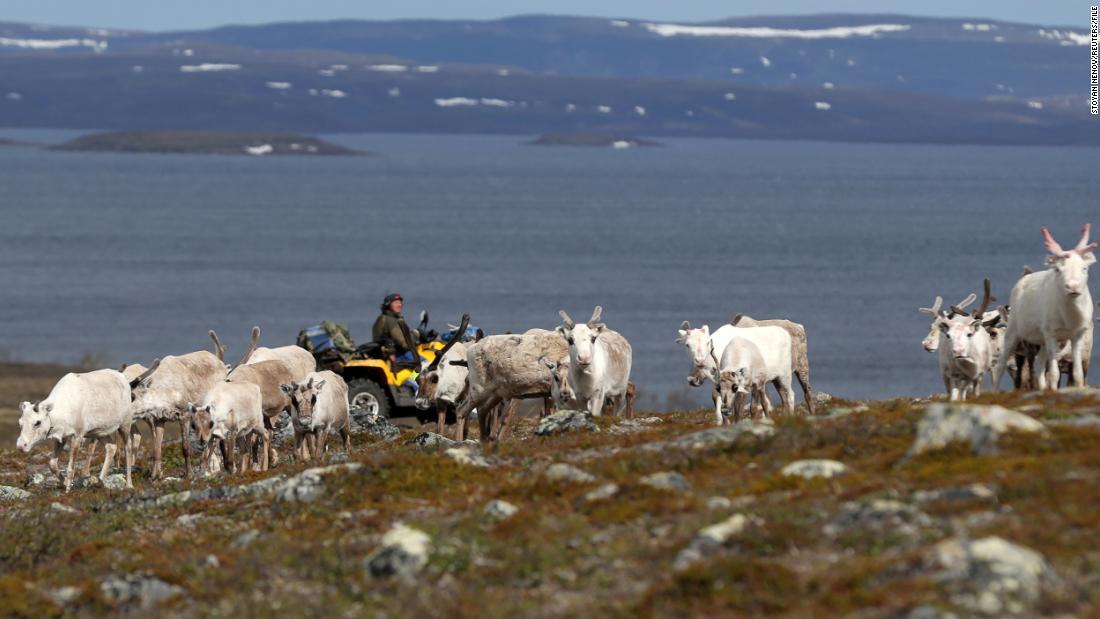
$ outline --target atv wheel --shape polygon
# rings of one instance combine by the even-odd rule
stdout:
[[[384,389],[374,381],[366,378],[360,378],[348,382],[349,402],[351,406],[358,406],[364,409],[370,415],[377,415],[388,419],[390,415],[390,405],[389,398]]]

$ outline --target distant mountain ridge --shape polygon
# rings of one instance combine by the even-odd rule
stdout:
[[[412,131],[526,133],[590,131],[638,135],[676,135],[872,141],[1099,144],[1098,126],[1087,117],[1087,34],[1082,30],[982,20],[928,18],[899,15],[826,15],[738,18],[700,24],[535,15],[488,21],[436,20],[299,22],[160,33],[0,23],[0,63],[6,78],[0,86],[0,119],[9,126],[214,129],[265,131]]]

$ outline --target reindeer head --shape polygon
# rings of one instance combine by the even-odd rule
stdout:
[[[576,398],[575,392],[570,385],[568,379],[571,360],[569,356],[566,356],[557,361],[553,361],[541,356],[540,361],[549,371],[551,396],[555,403],[559,405],[571,402],[575,402]]]
[[[212,405],[198,406],[193,403],[189,403],[188,409],[190,418],[189,421],[191,429],[195,431],[199,438],[201,445],[205,446],[214,434],[214,423],[212,415]],[[218,438],[224,438],[224,434]]]
[[[19,420],[20,432],[16,445],[19,450],[27,453],[39,442],[47,438],[52,427],[49,415],[53,408],[53,403],[44,402],[32,404],[28,402],[22,402],[20,406],[21,416]]]
[[[423,367],[417,378],[418,389],[415,404],[420,410],[428,410],[437,398],[447,403],[454,404],[463,388],[458,383],[465,383],[466,373],[456,370],[455,366],[465,365],[465,346],[461,341],[468,328],[470,317],[468,313],[464,313],[458,326],[448,325],[454,331],[443,348],[437,352],[432,362]],[[453,348],[455,354],[450,354]]]
[[[1046,228],[1042,229],[1045,242],[1045,246],[1049,253],[1046,259],[1046,264],[1056,273],[1066,295],[1075,298],[1088,291],[1088,267],[1097,260],[1091,251],[1097,247],[1098,243],[1089,243],[1090,224],[1085,224],[1078,244],[1072,250],[1066,251],[1057,243]]]
[[[595,344],[598,338],[605,328],[604,323],[600,322],[602,307],[596,306],[589,321],[584,324],[576,324],[563,309],[558,312],[564,323],[555,330],[568,342],[571,360],[580,368],[587,368],[591,363],[594,357]]]
[[[326,382],[325,380],[316,381],[311,377],[307,383],[303,384],[292,383],[280,385],[280,389],[290,397],[292,412],[291,419],[298,425],[309,426],[312,421],[312,415],[318,398]]]
[[[720,395],[723,403],[723,407],[728,410],[732,410],[735,402],[735,396],[739,393],[749,394],[752,387],[750,378],[747,368],[739,368],[732,371],[724,371],[720,373],[716,382],[716,389]]]
[[[687,380],[691,386],[699,386],[708,378],[712,378],[717,371],[718,364],[710,338],[709,325],[704,325],[700,328],[692,329],[689,322],[684,320],[678,332],[677,343],[683,344],[691,355],[693,366]]]
[[[949,347],[948,352],[957,360],[972,360],[975,354],[974,337],[983,327],[981,318],[976,318],[965,314],[942,319],[939,325],[940,331],[946,340]]]

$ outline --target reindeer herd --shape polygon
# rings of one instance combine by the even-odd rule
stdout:
[[[65,375],[42,402],[22,402],[18,448],[27,453],[40,441],[53,440],[50,469],[63,475],[66,492],[72,487],[76,456],[84,440],[93,441],[82,470],[88,476],[96,444],[105,446],[99,477],[104,479],[119,449],[126,460],[126,487],[132,487],[132,459],[141,439],[135,422],[147,423],[152,437],[152,480],[163,478],[162,453],[166,426],[174,421],[179,427],[185,476],[191,478],[190,430],[198,435],[203,470],[215,468],[217,454],[226,473],[278,465],[272,441],[276,417],[288,413],[295,433],[294,458],[324,457],[328,438],[339,433],[345,451],[351,451],[348,387],[340,376],[330,371],[317,371],[313,354],[296,346],[258,348],[259,328],[253,328],[250,346],[235,366],[224,363],[225,348],[212,330],[213,349],[157,359],[148,368],[135,365]],[[578,323],[561,310],[561,324],[552,330],[532,329],[520,334],[491,335],[469,343],[453,336],[417,376],[417,407],[438,410],[438,431],[444,432],[447,412],[455,410],[455,438],[466,440],[468,418],[477,411],[481,441],[497,441],[506,435],[522,399],[542,399],[544,415],[558,408],[581,409],[596,417],[605,413],[633,415],[632,350],[628,340],[602,322],[602,308],[597,306],[588,322]],[[945,310],[942,297],[920,312],[933,316],[924,349],[937,354],[947,396],[952,401],[979,395],[987,373],[995,389],[1007,368],[1016,388],[1057,389],[1063,373],[1072,385],[1085,385],[1093,334],[1093,304],[1088,287],[1088,268],[1095,260],[1087,224],[1076,247],[1065,251],[1044,228],[1048,270],[1025,273],[1012,290],[1009,304],[990,311],[991,285],[987,278],[980,308],[968,314],[976,294]],[[677,339],[691,356],[690,386],[711,382],[715,424],[734,422],[758,409],[766,416],[773,411],[766,387],[772,384],[785,415],[795,413],[794,379],[800,384],[809,415],[816,411],[809,375],[808,342],[804,326],[787,320],[758,320],[740,314],[714,331],[682,322]],[[466,314],[454,334],[465,333],[470,318]],[[68,461],[63,473],[58,462],[68,446]]]
[[[989,375],[993,387],[998,388],[1002,377],[1007,369],[1017,389],[1057,389],[1064,373],[1070,386],[1085,386],[1093,342],[1094,306],[1088,286],[1088,268],[1096,261],[1093,251],[1098,245],[1089,241],[1090,225],[1086,223],[1076,247],[1065,250],[1044,227],[1042,232],[1047,252],[1046,270],[1034,272],[1028,267],[1012,289],[1009,304],[990,312],[991,288],[989,280],[985,279],[983,300],[979,308],[968,314],[964,309],[977,298],[973,294],[958,305],[944,311],[942,297],[937,296],[933,307],[918,310],[933,317],[929,333],[922,343],[927,352],[938,352],[940,369],[949,401],[961,400],[980,395],[985,376]]]

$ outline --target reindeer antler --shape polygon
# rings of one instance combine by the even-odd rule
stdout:
[[[559,310],[559,315],[563,321],[564,326],[568,329],[572,329],[575,325],[575,323],[565,310]]]
[[[1044,237],[1044,243],[1047,250],[1052,254],[1061,256],[1066,253],[1060,245],[1054,239],[1047,228],[1043,226],[1042,233]],[[1087,232],[1087,226],[1086,228],[1086,234]]]
[[[965,315],[966,313],[965,308],[972,304],[977,298],[976,294],[970,293],[963,301],[956,305],[951,306],[950,310],[952,315]]]
[[[943,298],[940,296],[936,296],[933,306],[930,308],[918,308],[918,311],[921,313],[927,314],[935,316],[939,315],[943,302]],[[736,321],[732,324],[736,325]]]
[[[588,327],[593,327],[599,323],[602,313],[602,306],[596,305],[591,317],[587,323]]]
[[[1081,237],[1074,250],[1075,251],[1080,254],[1086,253],[1100,246],[1096,243],[1088,243],[1091,225],[1087,222],[1083,228]]]
[[[985,278],[983,282],[983,299],[979,308],[974,312],[973,316],[976,318],[982,318],[988,308],[990,302],[996,300],[991,294],[991,283],[989,278]]]

